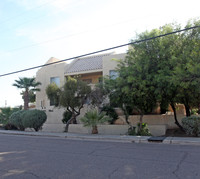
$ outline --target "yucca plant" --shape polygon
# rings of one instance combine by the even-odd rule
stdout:
[[[107,116],[106,116],[104,112],[98,113],[98,111],[96,110],[90,110],[92,111],[88,111],[80,120],[83,122],[84,126],[92,127],[92,134],[98,134],[98,130],[97,125],[100,124],[101,124],[110,120],[112,120]]]

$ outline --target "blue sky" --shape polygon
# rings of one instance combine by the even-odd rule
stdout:
[[[135,34],[148,30],[159,27],[167,23],[176,22],[184,24],[190,19],[199,17],[199,0],[170,0],[166,1],[154,0],[151,1],[147,0],[80,0],[4,0],[0,2],[0,31],[1,35],[0,46],[0,74],[6,73],[43,64],[51,57],[55,57],[62,60],[63,59],[122,44],[127,43],[134,38]],[[5,106],[5,100],[8,106],[14,106],[23,104],[19,90],[12,86],[14,80],[20,77],[34,77],[37,70],[34,70],[0,78],[1,87],[0,90],[0,106]],[[116,50],[117,53],[126,52],[126,48]]]

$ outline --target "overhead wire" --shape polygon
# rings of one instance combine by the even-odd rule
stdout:
[[[181,32],[186,31],[197,28],[200,28],[200,26],[192,26],[194,27],[190,27],[182,29],[168,33],[167,33],[152,37],[141,40],[139,40],[132,42],[124,44],[123,44],[116,46],[104,49],[92,52],[77,56],[54,62],[41,65],[28,68],[12,72],[7,73],[0,75],[0,77],[2,77],[14,74],[23,72],[28,71],[39,68],[52,65],[60,63],[71,60],[84,57],[91,55],[98,54],[96,53],[101,53],[107,51],[108,51],[119,48],[124,47],[130,45],[132,45],[143,42],[153,40],[157,38],[163,37],[177,33]]]

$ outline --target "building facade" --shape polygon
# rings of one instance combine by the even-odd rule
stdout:
[[[124,60],[126,53],[121,54],[107,53],[108,54],[103,54],[91,56],[80,58],[74,60],[69,64],[63,62],[45,66],[38,70],[36,74],[36,80],[42,83],[40,87],[41,90],[38,92],[36,92],[36,108],[41,110],[45,110],[47,115],[47,120],[43,127],[43,131],[59,132],[63,132],[65,126],[62,122],[62,116],[65,110],[66,109],[55,107],[48,98],[45,91],[47,86],[53,82],[57,84],[60,88],[64,85],[66,77],[69,76],[73,77],[78,75],[81,79],[87,83],[92,86],[99,82],[103,76],[109,76],[114,77],[117,75],[115,71],[119,60]],[[45,63],[48,64],[60,61],[53,57]],[[81,111],[81,115],[83,115],[86,107]]]

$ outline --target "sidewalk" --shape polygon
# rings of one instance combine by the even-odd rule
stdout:
[[[76,140],[81,140],[100,141],[120,142],[131,143],[155,143],[153,142],[149,142],[148,139],[152,136],[137,136],[117,135],[103,135],[93,134],[94,135],[87,134],[83,134],[67,133],[63,133],[43,132],[36,132],[18,131],[4,130],[0,130],[0,134],[19,135],[37,136],[48,137],[55,137],[71,139]],[[158,143],[169,144],[188,145],[200,145],[200,138],[190,137],[166,137],[163,141]]]

